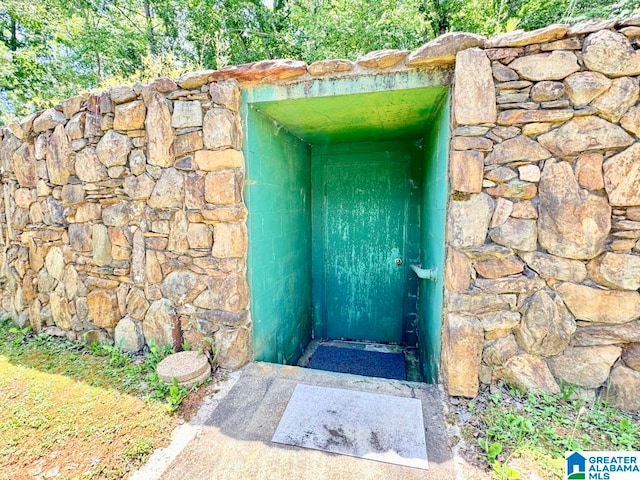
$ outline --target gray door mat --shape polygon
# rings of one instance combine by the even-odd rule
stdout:
[[[334,388],[298,384],[293,393],[272,439],[276,443],[330,452],[421,469],[428,469],[425,435],[421,400],[414,398],[407,398]]]

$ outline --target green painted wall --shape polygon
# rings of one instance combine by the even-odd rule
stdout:
[[[247,222],[249,239],[248,262],[248,277],[250,288],[254,356],[256,360],[290,364],[296,361],[311,339],[311,220],[310,149],[308,144],[297,138],[272,120],[256,112],[244,101],[243,106],[245,139],[246,177],[244,193],[249,213]]]
[[[434,75],[396,75],[304,82],[287,86],[258,86],[243,90],[242,114],[244,123],[246,170],[245,200],[249,211],[247,223],[249,232],[248,277],[250,287],[252,318],[254,323],[253,346],[255,360],[290,364],[296,361],[312,337],[323,338],[321,287],[317,279],[317,269],[324,265],[321,235],[317,227],[316,195],[322,195],[311,159],[329,151],[378,150],[397,144],[417,160],[411,162],[409,220],[405,260],[407,285],[404,306],[404,344],[411,346],[418,343],[425,381],[437,383],[440,364],[445,246],[445,225],[448,188],[449,104],[447,85],[449,72],[444,71]],[[419,280],[407,266],[414,263],[438,269],[438,281]]]
[[[438,383],[441,349],[441,340],[444,281],[445,235],[446,210],[448,195],[448,169],[450,110],[449,98],[445,97],[444,102],[425,137],[424,142],[425,161],[424,165],[422,215],[421,229],[422,235],[421,263],[424,268],[436,267],[438,272],[436,281],[420,280],[419,301],[419,321],[418,326],[419,350],[425,381],[432,383]]]

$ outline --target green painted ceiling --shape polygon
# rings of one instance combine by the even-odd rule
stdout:
[[[426,87],[369,93],[316,97],[252,103],[251,107],[274,120],[295,135],[311,144],[341,143],[422,138],[429,128],[429,124],[443,101],[447,91],[447,87]]]

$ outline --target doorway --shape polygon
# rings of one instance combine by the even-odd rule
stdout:
[[[422,371],[428,381],[437,381],[440,343],[442,280],[426,284],[413,273],[410,264],[441,267],[444,260],[444,219],[447,191],[448,93],[446,72],[416,72],[365,77],[315,80],[287,86],[261,86],[243,90],[244,145],[246,164],[245,199],[248,209],[249,252],[248,272],[254,328],[253,345],[255,360],[295,364],[311,340],[363,341],[417,348]],[[439,243],[426,244],[429,237]]]
[[[312,160],[312,186],[314,207],[313,226],[321,240],[313,245],[318,260],[313,265],[313,280],[319,287],[313,300],[322,316],[317,333],[324,339],[355,340],[382,343],[404,344],[406,318],[417,315],[415,302],[411,307],[404,302],[407,295],[416,295],[415,285],[408,285],[407,265],[409,260],[418,261],[408,242],[409,232],[417,226],[417,218],[410,219],[411,167],[420,150],[405,142],[376,142],[369,143],[328,145],[314,149]]]

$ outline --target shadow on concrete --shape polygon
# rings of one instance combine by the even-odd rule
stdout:
[[[152,477],[166,480],[217,479],[231,480],[236,479],[293,480],[314,479],[359,480],[374,479],[407,480],[418,479],[449,480],[455,478],[453,457],[449,447],[443,415],[442,393],[437,386],[410,382],[358,376],[263,363],[253,363],[244,368],[234,386],[197,428],[195,436],[162,473]],[[271,439],[297,383],[420,399],[422,404],[429,464],[429,471],[342,455],[272,443]]]

